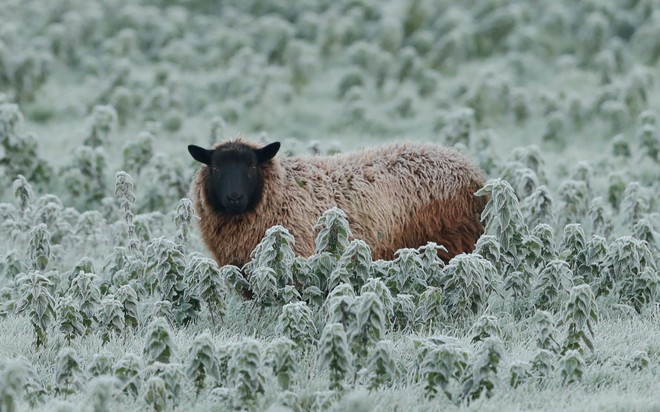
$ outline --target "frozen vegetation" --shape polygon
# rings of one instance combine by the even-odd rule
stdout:
[[[401,411],[416,410],[660,410],[660,0],[320,0],[103,0],[3,0],[0,4],[0,324],[0,411],[33,410],[85,411],[140,410]],[[279,140],[287,153],[333,153],[403,139],[435,141],[468,153],[491,179],[482,191],[492,197],[483,215],[488,227],[474,254],[458,256],[446,265],[436,257],[437,244],[401,250],[394,261],[373,261],[366,243],[352,239],[344,215],[332,209],[319,220],[316,254],[308,258],[293,255],[293,237],[281,226],[268,231],[243,273],[237,267],[217,267],[200,243],[188,191],[196,165],[185,150],[188,143],[207,145],[239,133],[264,142]],[[241,299],[246,286],[255,293],[252,302]]]

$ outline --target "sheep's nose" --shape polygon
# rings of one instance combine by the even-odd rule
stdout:
[[[239,193],[232,193],[227,195],[227,198],[230,202],[235,203],[239,201],[243,198],[243,195]]]

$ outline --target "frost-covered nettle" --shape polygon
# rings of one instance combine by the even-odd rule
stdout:
[[[274,143],[261,147],[242,139],[218,144],[212,150],[190,145],[190,155],[205,166],[197,173],[192,190],[200,223],[202,237],[220,265],[233,264],[239,267],[247,263],[251,252],[269,228],[277,224],[284,226],[295,238],[294,251],[301,256],[311,256],[315,250],[314,224],[325,211],[334,207],[343,209],[351,225],[351,233],[355,238],[362,239],[370,246],[374,258],[392,258],[397,250],[403,247],[417,247],[433,241],[446,247],[447,253],[439,252],[446,259],[463,252],[470,252],[483,230],[479,216],[485,202],[484,198],[473,195],[482,185],[481,172],[469,163],[467,158],[451,150],[437,146],[407,143],[335,157],[275,158],[281,144]],[[359,197],[365,202],[354,202]]]
[[[136,253],[138,246],[138,240],[135,232],[134,215],[132,209],[135,199],[133,188],[133,181],[129,174],[122,171],[117,172],[115,190],[115,195],[118,199],[120,204],[120,209],[122,213],[122,220],[126,223],[128,230],[128,234],[129,240],[128,245],[131,252]]]

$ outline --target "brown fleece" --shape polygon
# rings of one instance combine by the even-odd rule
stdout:
[[[215,213],[206,205],[203,182],[208,178],[208,167],[203,165],[196,175],[191,190],[199,220],[202,238],[220,266],[230,264],[241,267],[249,261],[250,254],[263,237],[267,229],[275,225],[281,225],[288,229],[295,238],[295,253],[307,257],[314,253],[315,237],[313,226],[323,212],[335,206],[341,208],[347,215],[354,238],[362,239],[372,248],[373,259],[392,259],[395,251],[403,247],[416,248],[432,241],[445,246],[449,252],[439,254],[445,260],[464,252],[471,252],[483,230],[479,217],[487,199],[473,195],[483,184],[483,175],[463,155],[447,148],[432,144],[400,143],[379,148],[331,156],[277,157],[263,164],[264,186],[262,199],[254,211],[235,216],[225,216]],[[257,148],[255,144],[240,139],[235,141]]]

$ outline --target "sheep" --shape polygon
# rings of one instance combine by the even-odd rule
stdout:
[[[280,147],[278,141],[262,147],[239,137],[234,140],[216,144],[211,150],[190,144],[187,148],[192,157],[203,164],[194,177],[191,189],[202,239],[220,266],[229,264],[242,267],[250,260],[250,254],[270,227],[282,224],[295,238],[294,252],[306,258],[314,254],[315,240],[314,225],[323,212],[337,206],[346,213],[354,239],[363,239],[370,247],[374,258],[392,260],[397,249],[422,246],[431,241],[446,247],[448,252],[440,251],[440,257],[446,261],[457,254],[471,252],[484,229],[480,217],[487,199],[473,195],[483,185],[484,179],[480,170],[472,165],[464,155],[434,144],[402,143],[352,153],[329,156],[275,157]]]

